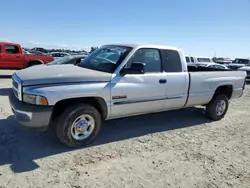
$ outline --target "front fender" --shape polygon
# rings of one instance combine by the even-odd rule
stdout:
[[[54,105],[59,101],[69,99],[87,97],[100,97],[104,99],[108,107],[109,105],[110,107],[110,85],[109,83],[105,83],[101,82],[103,83],[90,83],[92,84],[84,83],[78,83],[74,84],[70,83],[66,84],[51,84],[45,85],[31,86],[27,86],[23,88],[23,93],[31,94],[36,95],[43,96],[47,98],[49,105],[53,106]]]

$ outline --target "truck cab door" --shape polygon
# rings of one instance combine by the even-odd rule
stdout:
[[[127,74],[123,75],[119,74],[114,77],[111,81],[111,118],[125,117],[128,116],[146,113],[161,111],[164,109],[164,101],[166,98],[166,90],[167,78],[165,73],[163,73],[162,66],[162,62],[159,49],[153,49],[141,48],[143,49],[138,49],[127,63],[125,67],[129,68],[131,64],[137,62],[141,62],[145,63],[145,74]]]
[[[163,69],[166,74],[167,83],[166,86],[166,99],[164,102],[164,107],[166,110],[173,109],[178,109],[183,107],[187,101],[188,95],[189,82],[190,82],[189,78],[189,74],[187,71],[183,71],[183,66],[181,65],[186,65],[185,60],[180,58],[183,54],[179,54],[179,52],[175,50],[167,50],[163,49],[162,51],[161,49],[161,54],[163,61]]]
[[[3,52],[3,67],[6,68],[22,68],[22,53],[20,47],[16,45],[8,44],[6,44],[2,46],[4,46]]]

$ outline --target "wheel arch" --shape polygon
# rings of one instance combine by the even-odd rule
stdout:
[[[52,122],[64,112],[68,107],[81,103],[86,103],[93,106],[98,110],[101,115],[102,119],[105,120],[108,114],[108,109],[107,105],[105,101],[102,97],[84,97],[80,98],[64,99],[62,100],[57,102],[54,106],[51,118],[51,122]]]
[[[228,85],[224,85],[217,87],[217,89],[215,90],[213,98],[218,95],[221,94],[223,94],[227,96],[229,100],[231,99],[233,92],[233,85],[229,84]]]
[[[37,59],[38,60],[31,60],[25,63],[24,68],[26,68],[30,67],[34,65],[44,64],[45,63],[41,60]]]

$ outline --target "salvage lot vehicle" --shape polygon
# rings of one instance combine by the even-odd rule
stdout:
[[[71,55],[69,53],[61,52],[50,52],[52,53],[48,53],[55,58],[55,59],[60,58]]]
[[[189,63],[213,63],[213,62],[212,58],[208,57],[193,56],[185,56],[186,62]]]
[[[242,67],[250,65],[250,59],[246,58],[236,58],[232,63],[227,66],[231,69],[232,69],[236,70]]]
[[[60,58],[59,58],[45,65],[59,65],[70,64],[77,65],[88,56],[86,55],[71,55],[67,56],[64,57]]]
[[[188,64],[188,66],[203,67],[205,67],[217,69],[227,69],[229,68],[225,66],[220,64],[214,63],[191,63],[193,64]]]
[[[242,71],[246,71],[247,75],[247,79],[250,79],[250,66],[245,66],[240,68],[237,70]]]
[[[35,65],[41,64],[45,64],[50,62],[54,60],[54,58],[50,56],[42,56],[31,54],[24,53],[21,46],[19,44],[4,42],[0,42],[0,68],[7,68],[20,69],[29,67]]]
[[[18,122],[27,127],[45,129],[55,124],[57,135],[60,141],[66,145],[72,147],[76,147],[89,144],[98,134],[103,120],[113,119],[132,116],[142,114],[152,113],[202,105],[206,106],[206,115],[213,120],[221,120],[227,112],[229,105],[229,100],[243,96],[245,85],[246,72],[242,71],[208,71],[200,72],[199,69],[188,72],[187,66],[184,54],[182,50],[171,47],[151,45],[117,45],[105,45],[96,50],[87,57],[77,66],[74,65],[36,66],[16,72],[13,76],[13,92],[9,97],[12,110]],[[101,55],[115,51],[119,54],[119,58],[115,61],[106,58]]]
[[[49,52],[45,49],[40,47],[35,47],[30,50],[37,51],[47,54]]]
[[[226,66],[230,65],[232,62],[233,61],[225,60],[218,60],[220,61],[216,61],[216,63]]]

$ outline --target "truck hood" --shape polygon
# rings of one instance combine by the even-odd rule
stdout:
[[[88,69],[80,67],[73,65],[57,65],[49,66],[40,65],[36,66],[30,67],[29,68],[21,70],[16,72],[16,74],[22,81],[23,86],[32,85],[46,84],[50,84],[78,82],[109,82],[111,79],[112,74]]]

